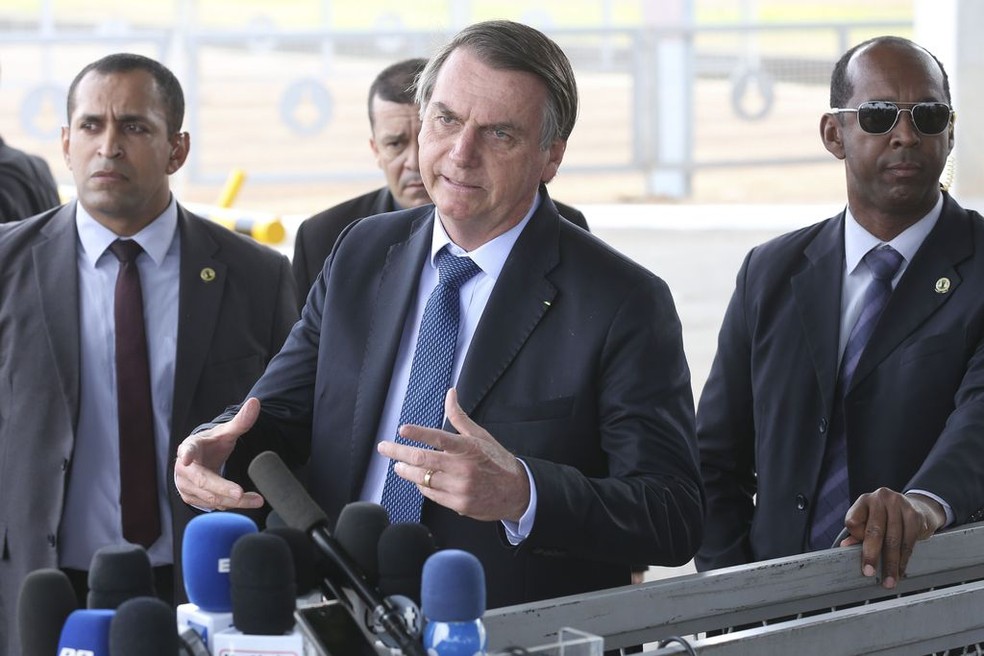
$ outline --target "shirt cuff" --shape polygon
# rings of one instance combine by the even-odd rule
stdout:
[[[946,516],[946,523],[940,529],[946,528],[952,525],[955,519],[954,513],[950,505],[944,500],[938,496],[930,492],[919,489],[909,489],[904,493],[916,493],[930,498],[938,502],[944,509]]]
[[[518,522],[514,522],[509,520],[501,520],[507,539],[511,545],[516,546],[522,542],[528,537],[532,530],[534,522],[537,504],[537,492],[535,482],[527,465],[523,460],[516,458],[523,466],[528,478],[530,490],[530,503]]]

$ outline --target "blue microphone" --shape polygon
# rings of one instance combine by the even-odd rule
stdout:
[[[182,542],[183,583],[190,603],[181,604],[177,608],[177,623],[179,632],[191,629],[198,633],[210,651],[214,651],[214,635],[233,626],[232,603],[230,589],[230,558],[233,546],[237,539],[244,535],[258,533],[257,525],[249,517],[229,512],[212,512],[194,517],[186,526]]]
[[[76,610],[69,614],[61,631],[58,647],[58,654],[91,654],[91,656],[110,656],[110,627],[116,610],[104,609],[83,609]]]
[[[473,555],[463,550],[447,549],[436,552],[427,559],[423,568],[421,588],[422,611],[425,618],[423,644],[429,656],[471,656],[487,654],[487,637],[482,618],[486,608],[486,591],[484,570],[479,560]]]

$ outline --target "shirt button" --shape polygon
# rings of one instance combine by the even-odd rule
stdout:
[[[823,434],[826,432],[828,425],[827,418],[820,418],[818,425],[819,433]]]
[[[796,494],[796,506],[798,510],[805,510],[808,506],[808,501],[806,496],[802,494]]]
[[[51,547],[55,547],[56,545],[56,539],[55,535],[51,534],[50,533],[47,537],[47,541],[49,546]]]

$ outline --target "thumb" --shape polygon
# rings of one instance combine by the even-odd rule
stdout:
[[[484,438],[488,434],[483,429],[468,416],[458,403],[457,393],[455,388],[450,388],[447,393],[445,399],[445,414],[448,420],[460,435],[466,435]]]
[[[223,435],[229,437],[233,437],[237,438],[251,429],[255,423],[259,416],[261,404],[259,400],[255,397],[250,397],[240,408],[236,414],[230,421],[223,425]]]

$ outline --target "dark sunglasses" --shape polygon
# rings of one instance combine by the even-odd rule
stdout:
[[[843,108],[833,108],[829,111],[834,114],[847,113],[856,113],[859,125],[864,132],[876,135],[888,133],[895,127],[901,112],[909,112],[914,125],[920,133],[927,136],[939,134],[946,130],[954,114],[953,110],[947,104],[939,102],[899,103],[887,101],[868,101],[859,105],[857,109]]]

